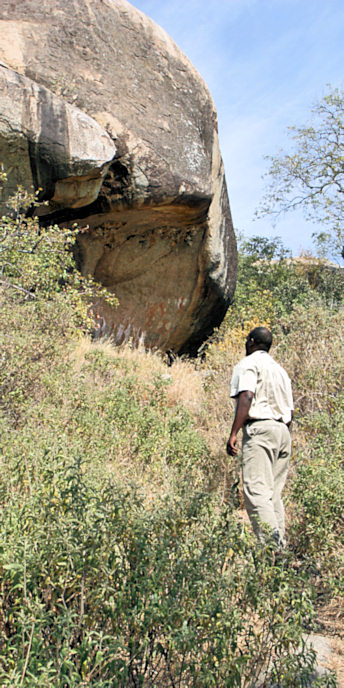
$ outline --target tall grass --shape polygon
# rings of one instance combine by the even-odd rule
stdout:
[[[0,297],[2,323],[0,385],[1,392],[0,443],[0,596],[0,682],[3,687],[57,686],[189,688],[268,685],[306,686],[315,658],[304,646],[304,632],[314,624],[315,603],[326,596],[339,597],[343,548],[341,504],[343,492],[340,440],[343,410],[340,312],[309,285],[305,304],[296,300],[287,317],[275,292],[265,301],[249,300],[246,312],[240,281],[236,303],[201,360],[176,360],[170,367],[163,355],[92,340],[88,312],[78,279],[69,281],[70,257],[67,246],[67,268],[61,283],[62,247],[57,238],[59,261],[50,249],[58,228],[47,234],[49,250],[39,241],[33,267],[31,261],[20,291],[19,254],[28,247],[24,224],[20,225],[24,239],[13,229],[15,240],[8,247],[7,275]],[[240,515],[239,466],[225,455],[224,447],[233,410],[228,391],[231,368],[242,354],[246,324],[265,320],[275,332],[275,354],[292,375],[298,407],[294,432],[294,458],[287,493],[290,542],[289,567],[275,565],[273,549],[259,547]],[[48,282],[41,277],[41,266],[50,265]],[[334,685],[334,678],[328,675],[318,685]],[[326,445],[326,462],[319,452]],[[40,230],[30,224],[29,232]]]

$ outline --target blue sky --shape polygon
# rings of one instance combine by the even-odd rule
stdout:
[[[311,106],[326,93],[326,84],[343,88],[344,80],[344,0],[135,0],[131,3],[164,28],[188,57],[203,77],[214,99],[218,114],[221,152],[224,161],[234,227],[245,235],[280,236],[285,244],[297,256],[301,250],[313,249],[311,234],[317,228],[303,219],[302,214],[290,213],[273,228],[270,218],[254,220],[254,213],[263,195],[264,183],[261,176],[268,170],[264,155],[272,154],[289,145],[286,130],[289,125],[306,123],[309,119]]]

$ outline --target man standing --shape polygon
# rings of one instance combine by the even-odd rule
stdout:
[[[270,526],[274,538],[279,546],[285,546],[285,533],[284,510],[281,494],[286,480],[291,450],[291,441],[289,428],[293,415],[293,403],[291,382],[286,372],[268,353],[272,342],[272,333],[266,327],[256,327],[248,335],[246,341],[246,356],[234,367],[229,394],[237,400],[235,416],[227,445],[227,453],[233,457],[238,453],[237,442],[237,434],[243,427],[242,460],[242,471],[245,506],[254,530],[259,539],[263,539],[262,523]]]

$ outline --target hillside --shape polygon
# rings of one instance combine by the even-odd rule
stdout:
[[[146,687],[305,686],[315,658],[303,644],[304,633],[319,632],[341,641],[343,614],[343,419],[343,272],[328,269],[319,261],[288,262],[282,252],[275,262],[263,263],[250,246],[242,246],[236,298],[221,327],[197,358],[168,360],[163,354],[126,347],[114,347],[110,341],[97,339],[87,302],[100,294],[98,286],[81,279],[74,267],[72,253],[76,230],[42,229],[18,212],[15,219],[1,221],[1,384],[0,563],[1,587],[0,630],[1,644],[0,677],[2,686],[39,686]],[[289,546],[288,558],[276,565],[272,549],[258,547],[243,514],[238,462],[228,458],[224,450],[233,411],[227,388],[233,364],[242,356],[245,334],[256,323],[270,326],[274,335],[273,355],[286,367],[292,379],[297,409],[293,433],[293,457],[286,494]],[[315,685],[335,686],[335,677],[327,675]]]

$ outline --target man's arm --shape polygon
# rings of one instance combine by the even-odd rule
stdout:
[[[238,396],[238,400],[235,415],[231,431],[229,438],[227,442],[227,452],[230,456],[234,456],[238,454],[238,450],[236,446],[237,436],[239,431],[248,417],[249,411],[254,395],[254,393],[250,391],[241,391]]]

